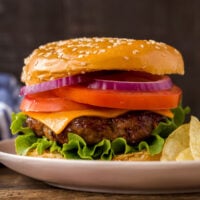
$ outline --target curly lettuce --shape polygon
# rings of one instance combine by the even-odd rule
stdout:
[[[153,130],[151,137],[144,141],[142,141],[138,144],[134,145],[129,145],[125,139],[121,137],[117,138],[113,141],[107,140],[109,139],[104,139],[98,143],[94,145],[89,145],[85,142],[83,138],[78,135],[74,133],[68,133],[68,142],[60,146],[56,141],[51,141],[44,137],[38,138],[30,128],[24,126],[26,117],[23,113],[13,113],[12,118],[12,123],[10,128],[12,133],[15,134],[19,133],[19,134],[15,141],[15,145],[17,154],[21,155],[25,155],[31,150],[36,149],[38,154],[42,154],[45,150],[49,150],[51,153],[55,152],[59,152],[64,158],[71,159],[104,160],[111,160],[115,155],[124,154],[135,152],[143,150],[147,150],[151,155],[159,154],[162,150],[165,140],[171,132],[184,123],[185,117],[190,111],[189,107],[183,108],[180,106],[172,110],[175,116],[171,119],[167,119],[166,122],[160,122],[158,126]]]

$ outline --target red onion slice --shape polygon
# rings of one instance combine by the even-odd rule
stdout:
[[[163,76],[153,75],[141,72],[124,72],[120,71],[116,72],[107,72],[103,71],[101,72],[92,72],[88,74],[78,75],[71,76],[58,79],[45,82],[38,84],[27,86],[22,87],[20,91],[20,95],[24,95],[37,93],[55,89],[61,87],[80,84],[81,83],[88,83],[87,87],[92,89],[111,90],[115,90],[138,91],[153,91],[166,90],[172,88],[173,84],[171,80],[168,76]]]
[[[88,87],[89,88],[93,89],[110,90],[116,90],[135,91],[154,91],[167,90],[171,88],[172,88],[173,84],[169,76],[159,76],[160,77],[159,79],[155,80],[143,81],[124,81],[122,77],[122,81],[117,80],[103,79],[94,79],[95,81],[89,84]],[[158,75],[157,77],[158,78]],[[146,77],[145,78],[146,80]]]
[[[74,85],[85,82],[92,79],[89,78],[89,76],[79,75],[73,75],[75,76],[71,76],[58,79],[45,82],[38,84],[27,86],[23,86],[20,91],[20,95],[24,95],[36,93],[43,92],[48,90],[52,90],[57,88],[67,86]]]

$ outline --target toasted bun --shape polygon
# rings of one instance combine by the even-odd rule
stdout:
[[[142,151],[140,152],[136,152],[127,154],[123,154],[115,156],[113,159],[113,160],[118,161],[159,161],[161,156],[161,154],[157,154],[152,156],[146,151]]]
[[[177,50],[170,46],[163,43],[152,41],[154,40],[136,40],[130,39],[108,38],[80,38],[78,39],[73,39],[49,43],[40,47],[34,51],[29,57],[25,59],[25,65],[22,74],[22,81],[29,85],[40,83],[46,81],[82,73],[103,70],[127,70],[142,71],[154,74],[162,75],[165,74],[184,74],[184,63],[181,55]]]
[[[64,159],[62,155],[61,154],[57,152],[51,153],[50,151],[46,150],[41,155],[39,154],[38,153],[36,149],[34,149],[30,151],[27,153],[27,156],[37,157],[46,158],[53,158],[60,159]]]
[[[115,161],[158,161],[160,160],[161,154],[159,154],[152,156],[146,151],[142,151],[140,152],[136,152],[127,154],[123,154],[115,156],[113,159]],[[52,153],[48,150],[45,150],[40,156],[35,148],[27,153],[27,156],[38,157],[45,158],[64,159],[64,158],[60,153],[56,152]]]
[[[146,151],[142,151],[138,152],[126,154],[123,154],[115,156],[113,159],[115,161],[160,161],[161,154],[159,154],[152,156]],[[27,156],[37,157],[44,158],[51,158],[64,159],[64,157],[59,153],[58,152],[50,153],[50,151],[46,150],[40,156],[35,148],[27,153]]]

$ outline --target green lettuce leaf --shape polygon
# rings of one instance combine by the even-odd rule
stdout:
[[[26,134],[30,134],[33,133],[34,135],[34,132],[28,127],[24,127],[24,124],[27,117],[21,112],[17,113],[12,113],[12,122],[10,128],[11,131],[13,135],[20,133]]]
[[[92,160],[92,159],[111,160],[112,158],[111,143],[109,140],[105,139],[104,139],[95,145],[90,146],[86,144],[86,143],[83,138],[76,134],[70,133],[68,135],[68,143],[64,144],[61,152],[64,157],[66,158],[87,159]]]
[[[19,133],[19,135],[16,139],[15,143],[16,149],[17,154],[22,155],[26,155],[29,150],[33,149],[37,149],[38,154],[42,154],[47,148],[51,152],[58,152],[63,155],[64,158],[71,159],[85,159],[90,160],[94,159],[107,160],[111,160],[115,155],[124,154],[135,152],[143,150],[147,150],[151,155],[159,154],[162,150],[165,140],[168,136],[174,130],[179,126],[184,123],[186,114],[190,113],[190,109],[187,107],[183,109],[181,105],[175,109],[171,110],[174,114],[174,119],[167,119],[166,122],[162,122],[156,127],[152,133],[151,137],[144,141],[142,141],[136,145],[129,145],[125,139],[120,137],[111,142],[110,140],[104,139],[98,143],[94,145],[87,145],[83,138],[76,134],[72,133],[68,133],[68,143],[63,144],[62,146],[58,144],[54,141],[50,141],[45,137],[40,138],[36,137],[33,131],[29,128],[24,126],[26,117],[23,113],[13,114],[12,119],[11,130],[13,134]]]
[[[140,151],[141,151],[145,149],[152,155],[155,155],[160,153],[161,152],[165,141],[164,138],[163,138],[158,135],[155,135],[151,137],[146,141],[141,141],[137,147],[139,152]]]
[[[26,155],[29,150],[33,148],[32,146],[37,142],[37,139],[35,135],[33,134],[27,134],[23,135],[20,135],[16,138],[15,143],[16,153],[20,155]]]
[[[120,137],[118,139],[117,137],[114,141],[113,140],[111,145],[112,149],[114,155],[125,154],[135,152],[137,151],[135,147],[133,146],[128,145],[126,140],[124,138]]]

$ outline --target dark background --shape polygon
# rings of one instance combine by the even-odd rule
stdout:
[[[200,117],[200,91],[199,93],[200,73],[200,0],[0,0],[0,72],[7,72],[15,75],[19,79],[23,63],[23,59],[30,54],[33,49],[44,43],[56,40],[85,36],[108,36],[125,37],[137,39],[152,39],[164,42],[174,46],[182,52],[185,62],[186,75],[182,76],[173,76],[174,82],[182,87],[184,92],[183,105],[190,105],[193,114]]]

